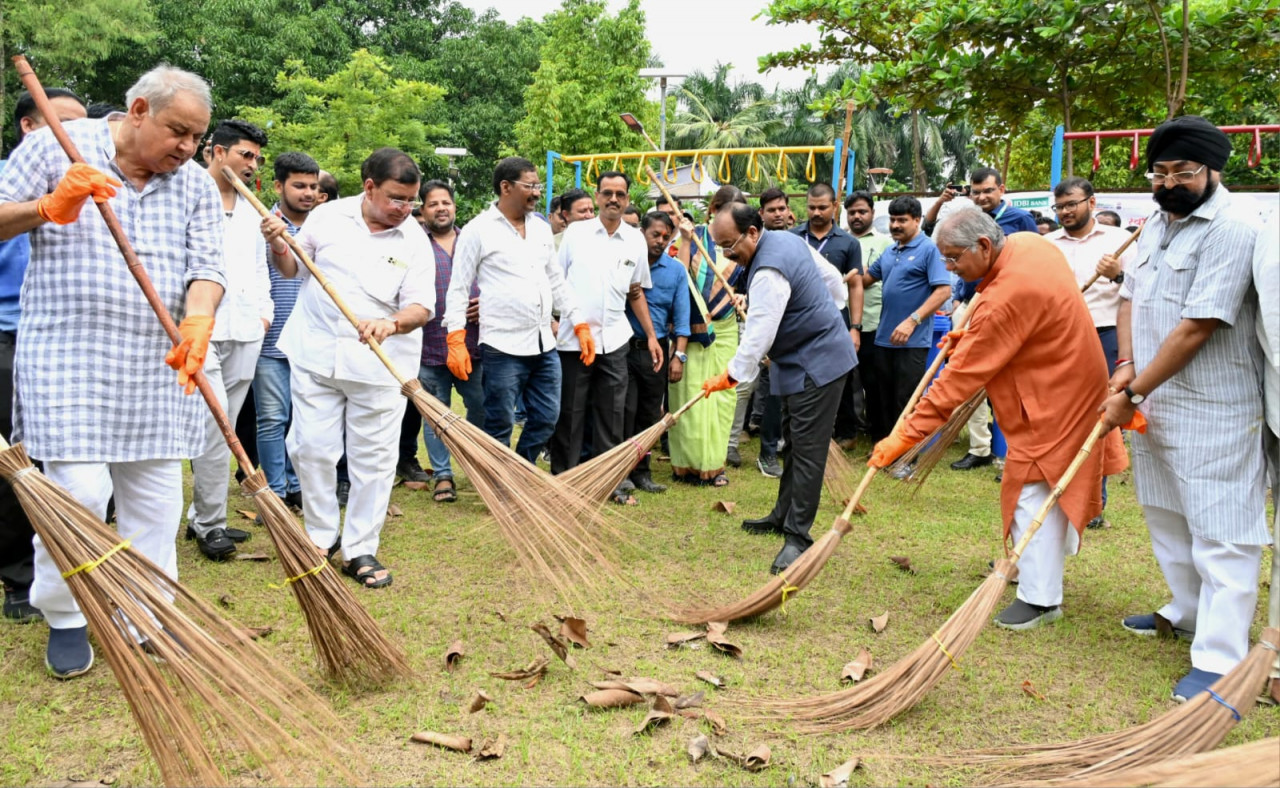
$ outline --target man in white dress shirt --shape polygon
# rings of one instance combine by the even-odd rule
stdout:
[[[410,156],[394,148],[381,148],[362,163],[363,191],[355,196],[327,202],[316,208],[296,238],[360,321],[354,329],[321,286],[293,256],[280,236],[287,228],[277,216],[266,219],[274,263],[286,278],[304,278],[297,303],[277,342],[290,361],[293,422],[285,443],[301,484],[305,525],[314,544],[332,555],[341,548],[344,572],[366,588],[380,588],[391,584],[391,573],[375,558],[395,476],[401,422],[406,403],[393,376],[366,344],[370,338],[379,342],[401,374],[412,374],[419,366],[422,344],[421,327],[430,319],[435,302],[433,253],[426,235],[410,216],[418,201],[420,173]],[[350,490],[345,519],[339,530],[336,465],[344,450],[344,427]]]
[[[255,374],[262,341],[274,315],[264,241],[258,213],[223,176],[223,166],[230,167],[245,185],[252,183],[263,161],[262,150],[268,138],[260,128],[241,120],[224,120],[215,127],[210,139],[209,173],[219,189],[225,218],[223,247],[227,287],[215,315],[214,330],[204,370],[231,424],[235,424]],[[186,536],[196,541],[202,555],[213,561],[225,560],[236,552],[236,544],[249,538],[249,532],[227,527],[228,470],[231,452],[211,412],[206,412],[205,451],[192,459],[193,493]]]
[[[465,346],[468,302],[472,284],[478,281],[480,290],[479,339],[484,370],[485,432],[509,446],[514,424],[515,404],[523,398],[527,418],[515,451],[533,464],[551,436],[560,412],[561,367],[551,326],[553,308],[559,311],[562,324],[568,324],[579,341],[581,362],[588,367],[596,359],[593,336],[562,273],[549,223],[532,216],[543,188],[531,161],[510,156],[496,165],[493,182],[496,201],[469,223],[459,237],[455,251],[453,274],[446,298],[447,366],[455,376],[465,381],[470,373],[470,357]]]
[[[581,458],[585,422],[591,418],[591,457],[604,452],[621,443],[628,382],[627,356],[633,331],[625,313],[629,302],[644,331],[649,352],[655,366],[661,368],[664,353],[655,336],[642,288],[651,288],[647,246],[641,232],[622,221],[622,214],[629,205],[630,179],[622,172],[610,171],[599,175],[595,199],[600,214],[595,218],[570,224],[565,231],[558,255],[567,282],[590,329],[598,354],[590,367],[582,362],[580,342],[567,322],[560,323],[557,341],[562,371],[560,414],[550,444],[552,473],[559,473],[576,466]],[[614,494],[618,503],[634,503],[624,490]]]

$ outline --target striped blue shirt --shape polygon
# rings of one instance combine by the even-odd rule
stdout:
[[[276,347],[278,337],[294,307],[303,281],[301,277],[289,279],[282,276],[270,260],[270,245],[267,245],[268,269],[270,280],[270,294],[274,304],[274,317],[263,341],[261,355],[277,359],[286,359],[286,355]],[[273,214],[285,221],[289,234],[295,237],[302,227],[293,223],[280,211],[278,202],[272,209]]]

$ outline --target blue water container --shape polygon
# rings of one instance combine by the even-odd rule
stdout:
[[[993,409],[991,430],[992,438],[992,452],[995,456],[1004,459],[1007,455],[1007,443],[1005,437],[999,427]]]
[[[937,355],[940,351],[937,346],[951,330],[951,320],[949,316],[935,314],[933,318],[933,328],[932,341],[928,351],[927,360],[927,366],[932,365]]]

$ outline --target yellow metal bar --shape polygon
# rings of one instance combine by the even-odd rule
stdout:
[[[834,145],[820,146],[758,147],[719,149],[698,149],[663,151],[657,151],[656,155],[669,156],[675,158],[683,158],[720,155],[727,156],[737,155],[792,154],[809,154],[834,153]],[[616,152],[612,154],[615,158],[615,163],[621,160],[633,160],[655,155],[655,151],[633,151],[631,152]],[[560,157],[566,162],[589,161],[596,157],[609,156],[607,152],[594,154],[568,155]]]

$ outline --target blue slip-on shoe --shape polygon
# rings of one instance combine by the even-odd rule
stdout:
[[[1210,686],[1222,678],[1223,674],[1214,673],[1194,668],[1177,683],[1173,691],[1173,700],[1182,703],[1201,693],[1209,690]]]
[[[1130,632],[1143,636],[1159,636],[1168,638],[1176,637],[1189,641],[1194,639],[1195,634],[1194,630],[1185,630],[1173,627],[1168,620],[1156,613],[1140,614],[1128,616],[1122,620],[1122,627]]]
[[[52,677],[62,680],[70,679],[87,673],[93,667],[94,653],[88,639],[87,627],[50,629],[46,655],[46,669]]]

